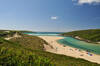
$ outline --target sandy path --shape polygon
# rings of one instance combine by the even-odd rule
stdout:
[[[22,37],[16,33],[16,35],[15,33],[13,37],[6,37],[5,40],[9,40],[13,38],[15,38]]]
[[[64,45],[60,44],[56,41],[60,39],[63,39],[63,37],[56,37],[56,36],[38,36],[43,39],[46,40],[49,43],[49,45],[46,45],[44,44],[45,50],[49,52],[56,53],[56,54],[63,54],[63,55],[72,56],[72,57],[76,57],[76,58],[82,58],[89,61],[88,61],[95,62],[100,64],[100,55],[97,55],[92,53],[92,56],[88,55],[86,51],[83,51],[83,50],[80,51],[79,49],[68,46],[64,46]],[[49,47],[52,46],[53,48]],[[49,46],[49,45],[51,45]]]

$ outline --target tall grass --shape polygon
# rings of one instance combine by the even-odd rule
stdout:
[[[31,52],[23,49],[24,50],[22,50],[11,48],[8,49],[4,47],[3,47],[1,48],[0,49],[0,65],[3,66],[54,66],[53,62],[52,64],[51,61],[51,60],[47,58],[40,56],[38,56]]]

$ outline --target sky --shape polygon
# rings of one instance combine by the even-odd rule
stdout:
[[[99,29],[100,27],[100,0],[0,0],[0,29],[3,29],[8,30],[6,29],[15,30],[25,30],[38,31],[55,32],[66,32],[76,30],[93,29]]]

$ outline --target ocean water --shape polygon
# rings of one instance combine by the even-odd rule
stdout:
[[[70,46],[76,48],[82,49],[83,50],[87,50],[85,51],[89,50],[88,51],[96,54],[100,54],[100,44],[95,44],[89,43],[82,41],[76,39],[71,37],[65,37],[64,39],[58,40],[59,43]]]
[[[36,32],[34,33],[23,33],[26,34],[38,36],[58,36],[62,33],[64,32]]]

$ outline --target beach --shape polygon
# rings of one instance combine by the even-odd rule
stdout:
[[[44,49],[49,52],[53,53],[60,54],[73,57],[77,58],[81,58],[86,60],[100,64],[100,55],[95,55],[97,54],[90,53],[90,56],[87,51],[85,51],[75,48],[71,47],[66,45],[66,46],[57,42],[57,40],[65,38],[64,37],[50,36],[38,36],[48,42],[48,45],[44,44]],[[91,56],[91,54],[92,54],[92,55]]]

